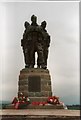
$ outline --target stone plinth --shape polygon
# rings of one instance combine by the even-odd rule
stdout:
[[[52,96],[51,83],[51,78],[49,72],[49,70],[48,69],[44,69],[30,68],[32,69],[24,68],[26,69],[22,69],[20,72],[19,79],[18,85],[19,84],[18,92],[21,92],[25,94],[23,95],[26,95],[30,97],[34,97],[31,99],[39,97],[39,99],[42,99],[40,100],[41,102],[43,98],[46,98],[44,101],[48,98],[46,97]]]

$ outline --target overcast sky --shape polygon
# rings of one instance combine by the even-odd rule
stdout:
[[[51,37],[51,42],[49,50],[48,64],[48,68],[50,72],[52,84],[52,88],[53,94],[59,96],[61,101],[62,101],[66,104],[79,104],[79,92],[80,86],[79,81],[80,83],[79,74],[80,70],[79,69],[79,2],[15,2],[9,3],[1,3],[0,6],[1,10],[0,11],[0,18],[1,28],[2,28],[0,32],[1,33],[0,40],[0,51],[1,57],[0,55],[1,67],[0,78],[2,81],[0,85],[0,88],[2,91],[3,100],[12,100],[14,96],[16,96],[17,95],[18,83],[19,72],[24,68],[24,59],[23,52],[21,46],[21,40],[24,30],[24,23],[26,20],[31,23],[31,15],[34,14],[37,16],[38,24],[42,24],[40,23],[45,20],[47,21],[47,28],[46,28]]]

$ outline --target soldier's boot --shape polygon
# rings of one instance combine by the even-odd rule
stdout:
[[[29,68],[29,65],[27,64],[26,63],[25,68]]]
[[[46,65],[42,64],[41,67],[42,69],[46,69],[48,67]]]
[[[32,64],[28,67],[30,68],[34,68],[34,65]]]

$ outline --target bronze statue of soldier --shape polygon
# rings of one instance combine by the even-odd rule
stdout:
[[[32,15],[31,18],[31,25],[26,21],[24,25],[25,25],[25,30],[23,35],[23,39],[21,41],[21,45],[23,49],[24,56],[25,62],[25,67],[28,68],[34,68],[35,62],[35,53],[36,51],[38,56],[37,63],[38,67],[41,68],[46,69],[47,67],[48,50],[48,49],[50,41],[50,37],[47,32],[45,28],[46,28],[46,23],[44,20],[41,24],[41,25],[40,27],[37,23],[37,17],[34,15]]]
[[[48,49],[50,45],[50,38],[49,33],[48,35],[46,28],[45,30],[46,26],[46,23],[47,25],[46,21],[43,21],[41,24],[40,28],[42,32],[43,36],[43,49],[44,63],[44,68],[46,69],[47,68],[47,64],[48,54]],[[37,63],[39,69],[40,67],[39,58],[38,56]]]
[[[39,57],[39,62],[42,69],[44,66],[44,62],[43,49],[43,44],[42,46],[43,42],[43,37],[41,33],[38,28],[38,26],[36,22],[37,22],[37,17],[33,15],[31,18],[32,23],[31,24],[31,28],[32,26],[30,33],[31,31],[32,41],[32,48],[30,52],[32,53],[30,53],[31,55],[31,59],[30,57],[31,63],[30,67],[32,68],[33,67],[35,63],[35,58],[34,60],[35,56],[35,53],[36,51]]]
[[[29,67],[29,65],[30,63],[29,64],[30,60],[29,57],[30,59],[29,55],[30,57],[29,52],[29,46],[28,41],[26,36],[26,32],[28,28],[30,25],[27,21],[24,23],[25,29],[23,36],[23,39],[21,39],[21,45],[23,49],[24,57],[25,63],[25,67]]]

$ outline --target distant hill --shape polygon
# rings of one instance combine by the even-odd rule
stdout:
[[[67,108],[71,110],[81,110],[81,106],[79,105],[67,105]]]
[[[0,109],[4,108],[5,106],[6,105],[12,103],[9,101],[0,101]]]

